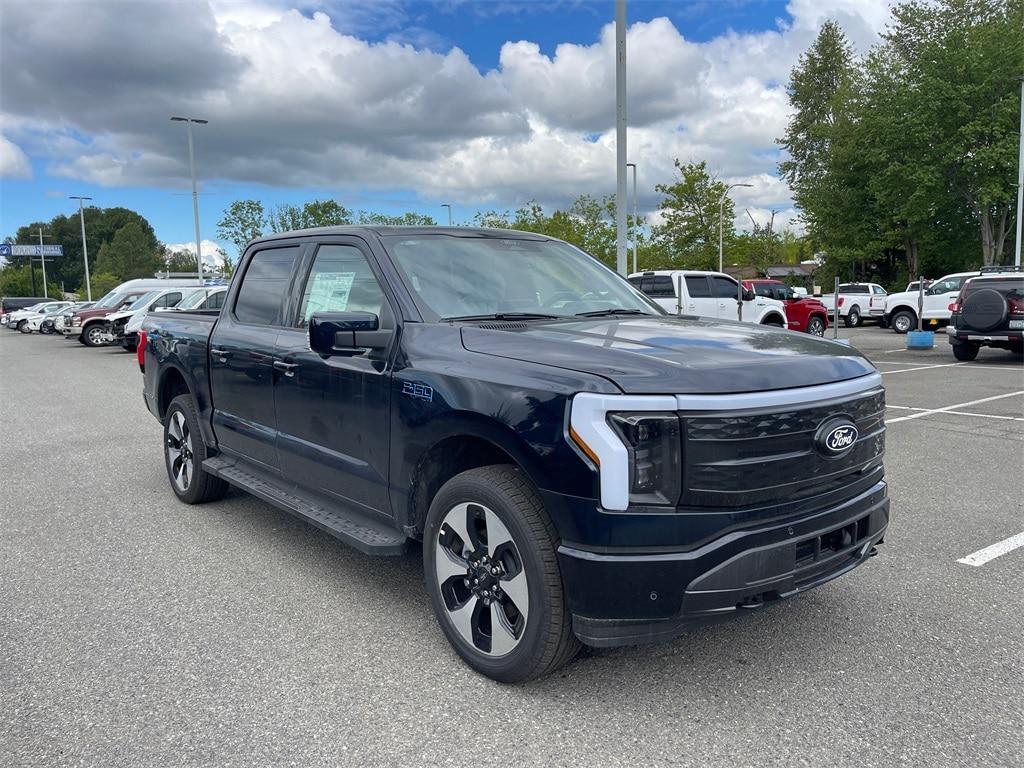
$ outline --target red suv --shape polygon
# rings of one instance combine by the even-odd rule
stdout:
[[[818,336],[823,336],[828,327],[828,314],[825,305],[816,298],[796,294],[792,288],[781,281],[770,279],[743,280],[744,287],[753,291],[756,295],[783,301],[785,305],[789,329],[803,332]]]

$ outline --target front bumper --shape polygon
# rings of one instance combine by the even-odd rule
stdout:
[[[844,503],[801,518],[733,531],[693,550],[646,553],[620,552],[607,548],[592,552],[563,542],[557,553],[576,635],[587,645],[603,647],[669,640],[693,624],[720,618],[816,587],[851,570],[875,554],[875,547],[883,539],[889,520],[888,490],[884,480]]]
[[[82,329],[81,325],[74,326],[65,324],[65,326],[61,329],[61,333],[66,336],[77,336],[81,334]]]

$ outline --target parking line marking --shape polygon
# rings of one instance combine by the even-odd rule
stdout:
[[[962,363],[957,363],[938,364],[888,371],[880,371],[881,375],[906,372],[948,367],[965,365]]]
[[[987,414],[959,411],[949,411],[945,413],[952,415],[957,415],[973,417],[988,418],[1003,420],[1024,421],[1024,417],[1018,417],[994,414]],[[885,407],[897,410],[922,411],[928,411],[931,409],[916,407],[889,405]]]
[[[920,418],[935,413],[946,413],[958,408],[962,408],[974,405],[1024,394],[1024,390],[1013,392],[981,399],[975,400],[934,409],[928,409],[909,415],[886,420],[886,424],[888,424]]]
[[[1002,555],[1024,546],[1024,531],[1015,535],[977,551],[957,560],[958,563],[974,566],[980,566]]]

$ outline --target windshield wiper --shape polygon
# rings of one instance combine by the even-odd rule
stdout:
[[[558,319],[565,316],[538,313],[522,312],[498,312],[500,313],[446,317],[441,320],[445,322],[462,321],[475,321],[498,320],[509,321]]]
[[[637,309],[612,308],[614,309],[607,309],[576,313],[576,317],[597,317],[619,315],[645,315],[643,316],[654,315],[652,313]]]

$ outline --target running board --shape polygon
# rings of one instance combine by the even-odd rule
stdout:
[[[367,515],[340,506],[325,504],[323,500],[311,498],[294,486],[286,487],[274,478],[268,478],[244,462],[220,455],[206,459],[202,465],[204,470],[249,493],[318,527],[362,552],[372,555],[394,556],[404,554],[409,540],[402,532]]]

